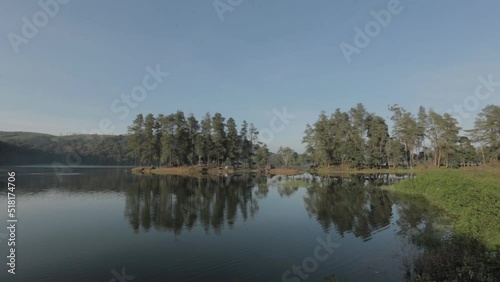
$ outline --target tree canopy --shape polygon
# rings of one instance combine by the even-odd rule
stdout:
[[[416,116],[397,104],[387,107],[392,113],[390,119],[393,125],[390,131],[384,118],[368,112],[361,103],[346,112],[337,109],[328,116],[326,112],[322,112],[314,124],[306,126],[303,139],[308,157],[314,165],[328,166],[335,165],[363,168],[404,166],[410,168],[417,164],[439,166],[453,167],[498,161],[500,157],[500,107],[491,105],[487,106],[478,114],[474,129],[463,131],[454,117],[447,113],[440,114],[431,109],[427,110],[421,105]],[[473,143],[478,143],[482,158],[479,158]]]
[[[267,165],[269,153],[263,144],[258,141],[258,132],[254,125],[243,121],[239,130],[236,121],[232,117],[226,118],[220,113],[216,113],[212,116],[207,112],[200,122],[191,113],[186,120],[183,111],[177,111],[176,113],[167,115],[161,114],[156,117],[152,114],[148,114],[145,119],[140,113],[128,129],[130,156],[136,160],[137,164],[156,165],[166,164],[178,166],[183,165],[192,165],[204,163],[211,163],[219,165],[224,164],[228,165],[243,164],[249,165],[256,162]]]

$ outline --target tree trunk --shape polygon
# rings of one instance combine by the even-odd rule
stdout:
[[[483,165],[485,165],[486,164],[484,150],[483,151],[483,146],[481,143],[481,149],[483,160]]]

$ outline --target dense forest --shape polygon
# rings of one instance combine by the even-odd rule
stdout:
[[[412,167],[418,164],[437,166],[453,167],[475,165],[482,163],[495,162],[500,159],[500,107],[491,105],[485,107],[476,117],[474,129],[462,130],[456,119],[447,113],[441,115],[431,109],[427,110],[421,105],[416,116],[397,105],[390,106],[392,126],[391,131],[385,119],[375,114],[368,112],[361,103],[347,112],[343,112],[339,109],[329,116],[323,111],[318,120],[312,125],[307,125],[303,141],[306,145],[306,154],[312,163],[323,166],[340,165],[362,168],[371,167],[396,167],[401,166]]]
[[[500,160],[500,107],[491,105],[484,108],[478,115],[473,129],[463,130],[459,126],[457,120],[447,113],[442,115],[431,109],[427,110],[421,105],[416,116],[397,105],[390,106],[392,126],[392,131],[383,117],[368,112],[362,103],[345,112],[337,109],[329,117],[325,112],[321,113],[317,122],[306,127],[303,139],[306,149],[304,154],[298,154],[288,147],[281,147],[276,154],[271,154],[265,145],[258,141],[258,131],[253,125],[243,121],[239,130],[233,117],[227,119],[217,112],[213,117],[208,113],[199,121],[191,114],[186,118],[182,111],[167,115],[160,114],[156,116],[149,114],[145,117],[140,113],[129,128],[129,139],[128,146],[130,155],[138,164],[158,165],[162,164],[175,165],[192,165],[202,163],[224,164],[263,165],[270,164],[283,166],[300,165],[324,166],[337,165],[360,168],[405,167],[412,167],[419,164],[450,167],[467,166],[496,161]]]
[[[181,111],[167,115],[139,114],[129,127],[127,135],[108,136],[96,135],[81,135],[55,136],[47,134],[19,132],[0,132],[0,164],[17,165],[67,163],[68,154],[77,153],[83,165],[165,165],[174,166],[204,164],[225,165],[239,164],[244,167],[270,165],[287,167],[294,166],[336,166],[356,168],[412,167],[418,165],[454,167],[475,165],[500,161],[500,106],[488,105],[476,117],[474,128],[467,130],[460,127],[456,119],[448,113],[440,114],[431,109],[427,110],[421,106],[415,115],[396,105],[390,106],[392,129],[384,118],[374,113],[368,112],[362,103],[346,111],[337,108],[332,114],[322,112],[315,124],[307,124],[302,141],[307,149],[301,155],[289,147],[280,147],[276,153],[270,152],[266,145],[259,141],[259,131],[253,124],[243,121],[239,126],[232,117],[226,118],[219,113],[206,113],[199,121],[192,113],[187,116]]]
[[[127,137],[123,135],[112,136],[94,135],[82,135],[78,134],[63,136],[56,136],[47,134],[24,132],[0,132],[0,164],[15,165],[50,164],[55,163],[68,164],[67,158],[75,153],[79,155],[78,164],[85,165],[129,165],[133,164],[132,160],[127,156],[126,145]]]

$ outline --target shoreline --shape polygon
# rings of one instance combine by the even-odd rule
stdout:
[[[207,176],[235,175],[248,173],[252,174],[269,175],[279,175],[292,176],[307,173],[323,176],[350,175],[363,174],[423,174],[431,172],[438,172],[471,171],[480,171],[491,168],[489,166],[467,167],[458,168],[416,167],[411,169],[405,168],[389,169],[385,168],[381,169],[342,169],[338,167],[322,167],[313,169],[281,168],[266,169],[262,168],[246,168],[236,169],[213,166],[215,167],[195,166],[163,167],[130,167],[130,172],[137,175],[169,175],[192,176],[196,177]]]
[[[424,281],[441,281],[443,277],[453,277],[457,278],[470,277],[472,281],[497,281],[500,273],[498,266],[500,262],[500,228],[499,224],[500,220],[500,182],[498,177],[499,165],[478,168],[455,170],[436,170],[425,172],[414,178],[404,180],[384,189],[412,197],[422,197],[439,210],[438,217],[449,224],[450,233],[439,232],[422,236],[418,234],[411,240],[418,240],[425,250],[415,258],[413,269],[419,276],[432,278]]]
[[[407,179],[390,186],[383,188],[391,191],[413,195],[420,195],[424,197],[433,205],[443,210],[443,217],[450,219],[454,222],[454,231],[460,234],[464,234],[471,235],[475,238],[480,240],[490,248],[500,245],[500,237],[497,236],[500,229],[497,224],[500,220],[498,213],[500,206],[500,181],[498,180],[499,166],[487,166],[483,167],[442,170],[436,169],[432,170],[422,171],[417,178]]]
[[[191,176],[195,177],[210,176],[233,175],[248,173],[258,174],[265,175],[296,175],[301,174],[301,170],[290,168],[282,168],[266,170],[262,169],[228,169],[221,167],[210,167],[210,168],[198,166],[181,166],[179,167],[137,167],[130,169],[130,172],[137,175],[168,175]]]

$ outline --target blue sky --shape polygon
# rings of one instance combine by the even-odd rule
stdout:
[[[0,131],[35,131],[55,134],[78,133],[97,129],[102,118],[110,118],[114,127],[113,134],[123,133],[137,113],[169,113],[181,110],[200,118],[207,112],[233,116],[239,124],[244,118],[261,129],[270,127],[274,109],[285,109],[295,116],[268,144],[272,150],[284,144],[302,152],[301,138],[306,124],[315,122],[321,110],[331,113],[337,108],[347,110],[360,101],[371,111],[388,118],[387,105],[397,103],[416,114],[419,104],[442,112],[469,101],[479,83],[478,77],[491,75],[494,81],[500,81],[499,1],[444,1],[400,0],[401,13],[391,15],[391,21],[363,48],[347,62],[339,46],[343,41],[354,46],[355,28],[365,29],[367,23],[374,20],[371,11],[387,10],[390,1],[347,0],[327,1],[281,0],[243,0],[220,18],[212,1],[179,0],[175,1],[76,1],[59,5],[59,11],[25,44],[19,44],[17,55],[8,35],[13,33],[22,36],[23,16],[33,22],[33,16],[42,9],[38,1],[2,1],[0,15]],[[158,66],[170,75],[123,119],[110,109],[111,103],[140,84],[147,73],[145,66]],[[475,114],[486,104],[500,104],[500,86],[487,98],[478,100],[478,106],[466,112],[472,116],[460,120],[463,127],[472,127]],[[219,0],[228,5],[237,1]]]

